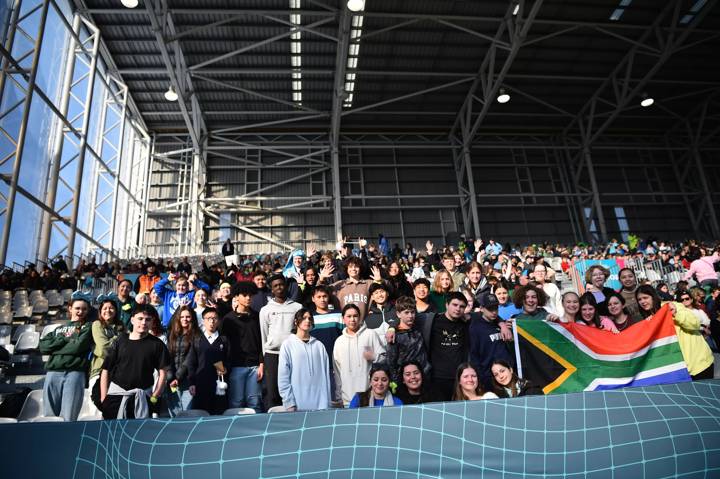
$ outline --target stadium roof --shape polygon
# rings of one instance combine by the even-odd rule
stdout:
[[[348,12],[345,0],[161,0],[154,2],[144,0],[134,9],[125,8],[119,0],[75,0],[76,5],[100,28],[106,48],[119,75],[128,86],[136,108],[149,130],[161,133],[194,130],[199,142],[206,132],[279,132],[326,133],[333,128],[334,112],[340,133],[399,132],[456,133],[464,124],[471,136],[503,134],[578,136],[588,129],[592,134],[626,136],[665,133],[710,100],[716,101],[720,87],[720,16],[714,0],[657,1],[653,0],[526,0],[440,1],[366,0],[364,11]],[[180,96],[179,101],[167,101],[164,95],[171,84]],[[505,105],[495,101],[502,87],[512,98]],[[639,106],[644,93],[656,101],[652,107]],[[717,117],[707,116],[706,121],[720,123]]]

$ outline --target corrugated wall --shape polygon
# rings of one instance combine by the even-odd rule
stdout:
[[[409,242],[419,248],[428,239],[441,244],[446,237],[454,238],[463,231],[456,180],[450,148],[358,148],[353,146],[341,148],[340,171],[343,212],[343,233],[351,238],[363,237],[373,240],[382,232],[393,243]],[[213,213],[223,217],[221,221],[206,216],[204,244],[212,251],[229,235],[249,253],[281,249],[253,235],[229,226],[237,224],[291,246],[307,247],[308,243],[330,248],[334,243],[331,176],[329,169],[329,152],[315,156],[323,165],[300,161],[260,169],[246,161],[275,165],[289,158],[273,151],[243,150],[223,151],[221,157],[209,153],[207,196],[217,198],[239,197],[257,190],[261,199],[248,198],[231,206],[214,208]],[[570,193],[576,190],[566,166],[571,159],[561,150],[475,148],[471,152],[482,237],[524,243],[547,241],[572,242],[581,239],[581,215],[585,205]],[[693,231],[668,152],[663,150],[595,149],[592,154],[608,235],[619,238],[628,233],[674,239],[692,237]],[[150,207],[168,205],[181,193],[179,165],[156,163],[150,199]],[[177,217],[165,215],[148,218],[146,240],[148,244],[171,243],[180,224]],[[715,152],[703,152],[709,165],[705,173],[711,186],[720,184],[720,166],[712,160]],[[583,174],[580,187],[588,188],[587,175]],[[310,176],[310,166],[319,170]],[[715,203],[720,196],[713,191]]]

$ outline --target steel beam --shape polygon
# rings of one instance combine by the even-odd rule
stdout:
[[[340,13],[338,31],[338,45],[336,54],[331,118],[329,135],[331,159],[331,170],[333,205],[335,238],[338,242],[343,238],[342,207],[342,201],[340,183],[340,159],[339,144],[343,103],[346,94],[344,90],[351,25],[352,15],[347,8],[343,8]]]
[[[118,98],[113,94],[114,102],[119,104],[120,108],[119,117],[118,145],[115,149],[116,173],[114,181],[114,185],[112,203],[112,208],[116,211],[122,207],[118,203],[120,184],[120,179],[124,159],[132,163],[132,156],[125,158],[123,154],[125,150],[125,125],[129,120],[127,117],[127,104],[128,90],[127,86],[118,80],[113,78],[117,84],[119,91],[117,92]],[[113,213],[109,231],[109,247],[110,251],[114,251],[115,247],[115,236],[117,225],[117,215]],[[123,230],[126,230],[129,220],[130,209],[125,215],[125,224]],[[127,205],[132,208],[136,208],[137,204]],[[134,145],[129,145],[133,147],[131,151],[134,154]],[[135,176],[132,170],[130,175]]]
[[[576,130],[580,135],[582,144],[571,164],[578,163],[574,181],[578,181],[584,167],[592,188],[592,208],[597,218],[602,241],[608,240],[604,217],[590,152],[597,140],[627,107],[632,100],[637,100],[649,81],[682,45],[690,34],[717,2],[713,0],[704,6],[687,27],[680,30],[676,28],[666,32],[661,27],[667,22],[674,26],[678,25],[681,10],[686,4],[681,0],[667,3],[660,14],[650,26],[645,29],[639,39],[631,42],[633,46],[564,130],[563,138]],[[657,58],[652,67],[635,82],[629,80],[635,71],[637,57],[645,54],[649,49],[658,51]],[[610,111],[601,111],[601,107],[608,102],[607,97],[612,98]],[[650,41],[656,41],[658,47],[648,46]]]
[[[516,4],[510,4],[494,36],[490,38],[491,42],[471,86],[459,111],[449,135],[450,144],[456,141],[462,148],[462,152],[455,155],[456,173],[459,191],[465,194],[460,203],[466,235],[472,230],[475,238],[480,238],[479,220],[470,149],[478,129],[487,115],[501,85],[521,47],[542,5],[543,0],[535,0],[526,18],[523,18],[524,10],[524,1],[518,2],[519,10],[516,16],[512,14]],[[507,55],[497,75],[494,68],[498,49],[508,50]],[[473,109],[478,96],[478,90],[481,91],[480,110],[475,118],[473,118]]]
[[[172,14],[168,12],[167,0],[146,0],[145,4],[147,15],[150,21],[160,53],[166,68],[165,73],[169,76],[170,82],[178,96],[178,104],[181,110],[184,121],[192,141],[195,151],[200,151],[202,137],[206,130],[199,103],[195,94],[191,96],[192,111],[189,110],[186,101],[186,94],[194,91],[192,79],[189,74],[179,42],[173,42],[169,45],[173,50],[173,59],[168,51],[168,45],[165,33],[171,36],[177,35],[172,18]],[[129,12],[134,10],[125,10]]]
[[[275,245],[279,246],[289,251],[294,249],[292,246],[277,240],[271,237],[258,232],[250,228],[243,226],[231,223],[230,226],[235,228],[241,231],[251,235]],[[220,217],[211,212],[206,210],[205,209],[205,214],[209,217],[219,221]]]
[[[73,257],[75,250],[75,241],[78,230],[77,223],[81,198],[81,191],[83,183],[83,175],[86,159],[86,153],[88,149],[88,140],[87,136],[89,129],[91,114],[91,108],[95,91],[94,84],[97,71],[97,64],[99,55],[100,33],[95,27],[87,22],[84,22],[89,29],[95,28],[91,35],[92,39],[91,59],[87,76],[87,90],[84,103],[86,110],[84,114],[81,130],[82,134],[78,148],[76,174],[73,191],[73,196],[70,222],[71,224],[67,250],[68,256]],[[100,161],[99,156],[95,161]],[[92,231],[88,233],[92,236]]]
[[[27,133],[29,127],[28,123],[41,53],[42,44],[49,5],[49,0],[44,0],[40,8],[40,16],[38,20],[37,33],[34,39],[33,58],[30,69],[26,95],[23,101],[23,112],[17,137],[15,141],[15,148],[13,168],[4,211],[5,219],[0,245],[0,263],[6,263],[15,204],[20,172]],[[15,6],[19,9],[22,2],[18,2]],[[7,72],[3,71],[3,79],[7,76]]]
[[[78,45],[76,39],[80,33],[81,17],[76,13],[73,17],[72,30],[74,34],[69,38],[68,50],[63,77],[59,109],[61,114],[66,117],[68,113],[71,87],[75,65],[75,51]],[[46,204],[52,208],[55,204],[65,135],[62,128],[58,128],[54,142],[55,148],[49,167],[48,184],[46,188]],[[49,253],[53,219],[49,213],[43,212],[38,253],[38,259],[48,262],[50,258]]]
[[[678,24],[681,10],[686,6],[686,2],[679,0],[668,2],[651,26],[647,28],[629,51],[571,122],[563,131],[566,136],[577,124],[577,129],[586,140],[586,146],[591,146],[615,120],[628,105],[631,100],[637,100],[649,81],[683,44],[687,38],[715,5],[716,0],[710,0],[694,17],[687,27],[679,31],[672,29],[664,37],[660,27],[667,22],[674,26]],[[634,71],[636,57],[643,54],[644,47],[652,40],[656,40],[660,47],[660,52],[653,66],[631,85],[629,79]],[[592,124],[599,111],[598,102],[611,95],[616,106],[599,126]]]

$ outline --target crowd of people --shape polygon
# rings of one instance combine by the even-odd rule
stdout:
[[[185,257],[177,264],[152,260],[96,267],[105,274],[141,273],[136,280],[120,279],[116,292],[95,299],[76,292],[68,308],[69,322],[41,339],[40,350],[49,357],[44,388],[45,414],[77,420],[86,386],[92,391],[93,400],[105,419],[179,415],[183,410],[200,409],[217,415],[229,408],[252,408],[258,413],[280,407],[286,411],[320,410],[335,407],[377,407],[451,400],[481,400],[543,393],[541,389],[516,374],[512,327],[516,318],[578,323],[622,338],[622,331],[657,312],[662,304],[669,301],[682,353],[693,380],[714,377],[713,351],[720,340],[718,269],[720,248],[691,241],[678,245],[649,240],[632,248],[615,241],[603,246],[578,245],[569,248],[557,245],[516,246],[472,240],[438,249],[429,240],[421,252],[411,246],[391,248],[382,236],[375,245],[361,239],[353,245],[340,242],[335,251],[297,250],[285,255],[236,256],[231,242],[223,244],[223,254],[232,261],[193,268]],[[570,271],[574,259],[632,259],[659,261],[685,275],[670,291],[667,284],[639,279],[632,267],[619,270],[619,291],[606,286],[611,272],[599,263],[588,268],[580,291],[557,284],[558,270]],[[77,268],[75,275],[94,274],[87,263]]]

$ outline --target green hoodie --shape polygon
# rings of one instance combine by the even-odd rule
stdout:
[[[91,323],[87,322],[81,326],[76,322],[69,322],[65,325],[61,326],[40,340],[39,347],[42,354],[50,354],[50,357],[46,364],[46,370],[51,371],[82,371],[87,369],[89,362],[89,355],[92,345]]]

